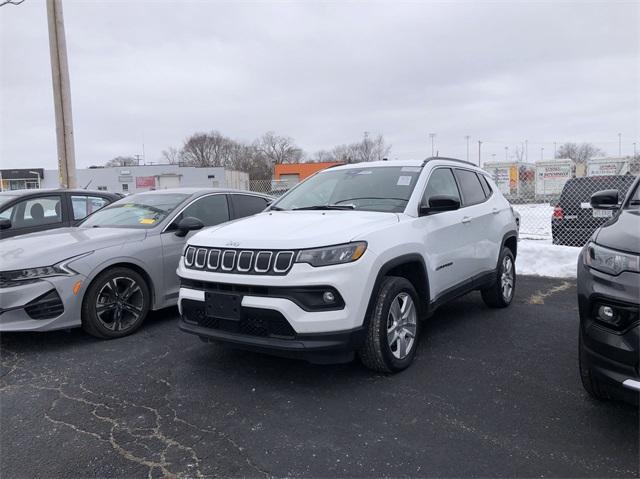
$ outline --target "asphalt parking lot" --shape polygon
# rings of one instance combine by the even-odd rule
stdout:
[[[156,313],[136,335],[113,341],[97,341],[78,330],[40,334],[6,334],[1,338],[2,376],[0,383],[1,477],[118,477],[303,476],[307,477],[438,476],[589,476],[593,477],[638,476],[638,409],[619,403],[599,403],[588,398],[581,387],[577,367],[577,314],[574,282],[520,276],[515,302],[509,310],[487,310],[476,292],[445,306],[429,321],[414,366],[397,376],[376,375],[356,363],[336,366],[318,366],[205,344],[177,330],[176,309]]]

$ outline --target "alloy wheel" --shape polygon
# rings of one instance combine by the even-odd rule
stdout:
[[[505,256],[502,264],[501,285],[502,295],[504,301],[509,302],[512,296],[514,288],[514,272],[513,261],[510,256]]]
[[[142,314],[144,305],[144,297],[143,292],[139,284],[134,279],[123,276],[113,278],[104,284],[100,290],[97,296],[95,305],[97,318],[104,327],[112,331],[120,331],[128,329],[137,322]]]
[[[387,339],[389,347],[393,355],[397,359],[404,359],[411,351],[414,345],[417,328],[417,313],[415,305],[409,293],[401,292],[392,301],[387,321]]]

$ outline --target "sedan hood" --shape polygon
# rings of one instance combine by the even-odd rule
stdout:
[[[118,245],[126,242],[143,240],[147,231],[139,229],[117,228],[87,228],[73,227],[71,228],[62,228],[10,238],[0,241],[0,268],[5,271],[53,265],[61,261],[87,252]]]
[[[603,225],[597,234],[596,242],[605,247],[633,253],[640,254],[640,240],[638,233],[640,230],[640,210],[636,209],[626,209],[622,211],[610,221]]]
[[[270,211],[229,223],[213,229],[205,230],[194,235],[188,242],[193,245],[256,249],[298,249],[332,245],[349,242],[372,230],[399,222],[398,214],[390,213],[351,211]]]

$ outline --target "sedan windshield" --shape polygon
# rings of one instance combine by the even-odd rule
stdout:
[[[414,188],[421,171],[421,167],[402,167],[398,166],[380,167],[369,167],[363,166],[356,168],[327,170],[317,174],[301,184],[284,196],[271,207],[272,210],[361,210],[387,212],[403,212]]]
[[[186,194],[164,193],[151,194],[150,193],[132,195],[118,201],[96,212],[90,216],[82,223],[81,227],[115,227],[152,228],[162,221],[180,204],[190,196]]]

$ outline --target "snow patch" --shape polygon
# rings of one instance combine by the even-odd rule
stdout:
[[[577,273],[577,266],[578,256],[581,250],[580,247],[553,245],[550,240],[543,240],[521,239],[518,244],[518,248],[516,262],[516,270],[518,275],[527,275],[551,277],[566,278],[575,278]]]

